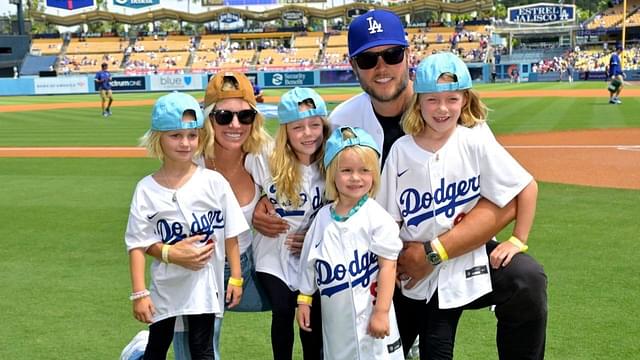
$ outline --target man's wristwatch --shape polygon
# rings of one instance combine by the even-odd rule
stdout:
[[[425,253],[427,262],[435,266],[441,263],[442,259],[438,253],[433,249],[431,245],[431,241],[428,241],[424,243],[424,245]]]

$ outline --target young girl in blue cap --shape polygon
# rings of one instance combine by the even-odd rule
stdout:
[[[295,310],[298,291],[300,254],[289,248],[287,237],[295,233],[305,233],[316,213],[324,203],[324,176],[321,164],[321,160],[324,153],[324,143],[329,133],[329,126],[326,120],[327,112],[325,101],[313,90],[308,88],[295,88],[283,94],[278,105],[278,117],[280,124],[274,146],[258,156],[251,154],[247,155],[246,166],[257,184],[261,186],[277,215],[288,223],[289,231],[274,238],[258,233],[254,239],[253,248],[257,275],[272,305],[271,337],[273,356],[275,360],[292,359]],[[319,332],[315,334],[301,331],[300,338],[305,359],[321,359],[321,340]]]
[[[192,160],[202,152],[206,141],[203,129],[203,114],[197,101],[190,95],[175,92],[159,98],[153,107],[151,128],[140,141],[148,150],[150,155],[162,160],[161,168],[138,183],[134,193],[125,235],[125,243],[129,253],[132,288],[133,313],[137,320],[150,324],[148,341],[144,354],[144,359],[165,359],[173,336],[176,317],[182,314],[190,324],[189,340],[192,359],[213,359],[214,316],[222,311],[219,297],[224,296],[223,289],[216,285],[216,277],[224,271],[223,265],[215,266],[212,260],[199,270],[191,270],[172,263],[170,252],[172,245],[185,240],[195,241],[203,246],[210,242],[224,241],[222,248],[229,262],[234,282],[230,282],[226,301],[238,302],[242,294],[240,262],[236,235],[248,230],[248,225],[227,181],[219,173],[197,166]],[[145,250],[156,243],[163,243],[161,260],[154,260],[151,266],[150,286],[148,291],[145,284]]]
[[[426,58],[418,67],[414,84],[415,95],[402,121],[402,127],[406,134],[395,142],[391,149],[384,168],[381,193],[377,199],[401,225],[400,236],[403,241],[423,242],[427,259],[435,269],[431,274],[420,279],[403,279],[402,294],[420,302],[419,313],[409,314],[418,323],[411,327],[420,335],[420,359],[452,359],[457,324],[464,308],[477,306],[475,301],[486,295],[499,296],[504,289],[492,289],[492,268],[506,267],[514,256],[527,250],[526,242],[532,225],[536,207],[537,187],[535,180],[497,141],[485,123],[487,109],[472,87],[471,76],[465,64],[456,56],[450,53],[440,53]],[[517,216],[512,238],[499,244],[494,241],[450,260],[438,237],[461,220],[477,203],[481,196],[501,207],[517,197]],[[406,335],[403,331],[403,339],[413,340],[417,334]],[[533,320],[541,314],[530,314]]]
[[[320,305],[322,314],[323,350],[325,359],[339,360],[356,359],[404,359],[403,351],[392,302],[397,257],[402,247],[398,234],[398,226],[385,210],[373,199],[379,186],[380,176],[378,146],[370,135],[360,128],[343,127],[335,129],[327,142],[324,163],[326,169],[326,199],[335,201],[320,210],[305,238],[302,255],[298,323],[304,331],[317,331],[320,325],[310,317],[310,310]],[[313,302],[311,295],[319,290],[320,304]]]

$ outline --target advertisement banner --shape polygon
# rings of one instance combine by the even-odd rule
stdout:
[[[160,0],[113,0],[114,5],[116,6],[120,6],[130,8],[138,9],[150,6],[157,5],[160,3]]]
[[[87,76],[67,76],[63,77],[52,77],[34,78],[34,86],[35,94],[58,94],[81,93],[89,93],[88,79]]]
[[[91,7],[94,6],[94,0],[46,0],[46,6],[49,7],[67,10],[75,10],[87,7]]]
[[[335,83],[344,84],[357,84],[359,83],[357,78],[352,70],[331,70],[329,71],[322,71],[320,74],[320,84],[337,84]]]
[[[202,79],[201,75],[150,75],[150,90],[155,91],[187,90],[203,90]]]
[[[548,3],[538,3],[529,5],[507,8],[508,13],[507,22],[512,23],[535,25],[546,25],[571,21],[575,21],[575,5],[556,4]]]
[[[111,84],[112,88],[112,91],[126,91],[145,90],[146,86],[145,76],[132,76],[126,77],[120,76],[116,76],[112,78]],[[94,91],[98,91],[97,85],[94,81]]]
[[[306,71],[304,72],[282,72],[266,73],[264,74],[265,82],[265,87],[286,87],[305,86],[314,85],[314,73],[310,71]]]

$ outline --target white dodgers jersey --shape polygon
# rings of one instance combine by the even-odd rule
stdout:
[[[532,176],[498,143],[486,124],[479,124],[472,128],[458,126],[442,148],[434,153],[428,151],[416,144],[412,136],[406,135],[397,140],[391,148],[382,176],[380,193],[376,199],[386,208],[394,219],[402,222],[400,236],[403,241],[429,241],[449,230],[465,216],[476,204],[481,196],[502,208],[515,197],[532,180]],[[412,289],[401,288],[404,295],[417,300],[429,300],[437,288],[440,308],[453,308],[462,306],[492,291],[487,254],[484,245],[475,250],[442,263],[426,278],[422,280]]]
[[[268,161],[270,149],[258,155],[248,154],[245,163],[246,168],[252,175],[257,185],[261,186],[268,199],[272,204],[277,214],[289,224],[289,229],[288,233],[281,234],[275,239],[256,232],[253,244],[253,251],[256,271],[270,274],[280,279],[293,291],[298,289],[300,257],[291,253],[285,243],[288,234],[298,232],[306,232],[317,212],[324,205],[324,179],[319,170],[319,161],[306,166],[301,165],[302,181],[300,193],[301,203],[298,207],[293,207],[289,201],[279,202],[276,197],[276,189],[269,166]]]
[[[320,292],[323,335],[323,348],[325,358],[335,360],[371,359],[380,360],[404,360],[403,352],[393,305],[389,312],[390,335],[382,339],[376,339],[366,333],[375,302],[378,271],[378,256],[395,261],[403,246],[398,235],[398,225],[380,205],[370,198],[359,210],[344,222],[333,220],[330,214],[330,205],[323,207],[318,214],[305,238],[302,254],[300,292],[306,294],[313,294],[316,290]]]
[[[175,264],[167,263],[154,259],[151,265],[151,283],[149,288],[155,309],[154,322],[179,315],[211,313],[221,314],[224,309],[223,285],[225,250],[225,239],[236,236],[248,230],[248,225],[228,182],[219,174],[213,171],[198,167],[190,179],[178,190],[165,188],[156,182],[151,175],[145,177],[138,183],[133,196],[125,237],[127,249],[146,248],[156,243],[174,244],[190,236],[201,234],[206,236],[201,245],[210,240],[216,241],[213,259],[201,270],[193,271]]]

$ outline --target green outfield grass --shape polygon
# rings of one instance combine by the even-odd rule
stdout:
[[[150,159],[23,159],[0,158],[0,216],[3,220],[0,268],[0,304],[2,324],[0,328],[0,359],[116,359],[124,346],[136,332],[144,328],[131,314],[128,260],[123,240],[130,200],[136,181],[158,168],[158,161]],[[544,266],[549,279],[549,317],[546,359],[633,359],[640,351],[638,318],[640,273],[636,268],[637,216],[640,212],[640,192],[543,183],[540,187],[536,220],[530,239],[530,251]],[[119,108],[115,105],[113,117],[106,119],[99,116],[99,109],[54,110],[43,112],[0,113],[0,146],[133,146],[148,127],[150,107]],[[622,106],[608,106],[605,98],[514,98],[486,100],[491,109],[491,126],[497,134],[521,132],[618,127],[640,127],[640,100],[628,97]],[[269,313],[240,314],[227,312],[221,340],[223,360],[270,359]],[[495,347],[495,322],[490,310],[466,311],[461,321],[456,344],[456,360],[497,359]],[[97,100],[95,96],[0,97],[0,104]],[[555,84],[497,84],[479,88],[496,89],[570,87],[565,83]],[[116,99],[157,98],[157,94],[116,94]],[[346,89],[320,89],[321,93],[342,92]],[[301,359],[298,344],[295,359]],[[574,86],[593,86],[589,83]]]

